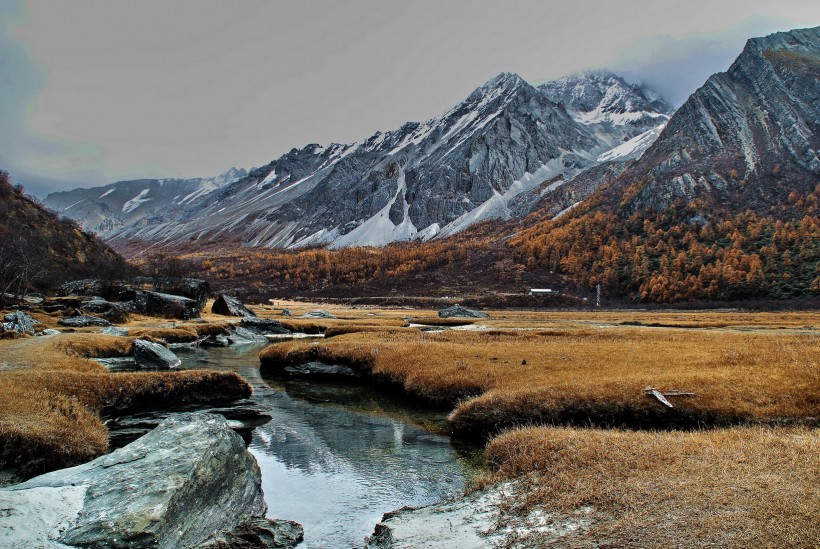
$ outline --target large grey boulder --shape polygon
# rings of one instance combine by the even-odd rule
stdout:
[[[68,317],[60,319],[56,322],[62,326],[77,328],[93,326],[108,327],[112,326],[111,322],[105,319],[94,316],[86,315],[79,315],[81,316]]]
[[[477,318],[487,318],[490,316],[485,313],[467,308],[457,304],[439,311],[438,314],[440,318],[460,317]]]
[[[260,335],[271,334],[290,334],[292,332],[286,328],[277,320],[254,317],[244,317],[240,323],[240,327]]]
[[[138,368],[145,369],[168,369],[177,368],[182,362],[172,351],[157,343],[150,342],[145,340],[138,339],[134,341],[134,359]]]
[[[22,334],[34,334],[34,329],[33,325],[39,323],[37,320],[26,314],[20,311],[15,311],[15,312],[7,314],[3,317],[2,331],[13,331]]]
[[[150,291],[138,292],[134,304],[134,310],[139,313],[147,315],[186,320],[199,317],[201,308],[195,300],[182,296]]]
[[[257,317],[256,313],[246,307],[239,299],[223,294],[219,294],[213,304],[211,309],[212,313],[227,316],[250,317]]]
[[[49,473],[0,491],[0,547],[100,547],[123,548],[148,547],[160,549],[196,547],[217,532],[232,530],[247,517],[263,517],[266,509],[261,488],[261,472],[254,458],[246,450],[241,438],[229,428],[224,418],[209,414],[182,414],[165,421],[148,434],[127,446],[86,464]]]

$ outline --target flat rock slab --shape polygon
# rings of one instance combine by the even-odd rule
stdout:
[[[476,549],[495,547],[494,543],[500,540],[491,534],[498,511],[494,505],[495,494],[488,492],[477,492],[462,499],[419,508],[404,508],[394,512],[385,514],[381,523],[377,524],[374,533],[369,539],[367,547],[373,549],[404,548],[408,547]]]
[[[261,488],[261,472],[254,458],[246,450],[242,439],[229,428],[224,417],[208,414],[183,414],[164,421],[160,426],[131,444],[86,464],[49,473],[0,491],[0,547],[150,547],[160,549],[195,547],[217,532],[232,530],[246,518],[263,516],[266,509]]]
[[[291,334],[290,330],[286,328],[277,320],[254,317],[244,317],[240,323],[240,327],[260,335],[271,334]]]
[[[62,326],[78,328],[81,327],[88,327],[93,326],[108,327],[112,326],[112,323],[105,319],[94,316],[84,315],[80,316],[68,317],[57,320],[57,323]]]
[[[316,310],[308,312],[297,318],[308,319],[336,319],[337,317],[325,310]]]

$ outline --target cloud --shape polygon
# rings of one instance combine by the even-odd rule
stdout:
[[[785,20],[766,18],[751,18],[736,26],[710,33],[694,33],[681,37],[657,36],[642,38],[616,53],[609,68],[634,83],[644,83],[665,97],[675,106],[679,106],[715,72],[725,72],[742,50],[747,39],[793,28],[795,24]]]

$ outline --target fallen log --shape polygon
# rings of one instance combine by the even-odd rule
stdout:
[[[673,404],[665,397],[676,397],[680,396],[693,397],[697,395],[695,393],[682,391],[670,391],[663,393],[654,387],[648,386],[644,389],[646,394],[655,398],[664,405],[670,408],[674,408]]]

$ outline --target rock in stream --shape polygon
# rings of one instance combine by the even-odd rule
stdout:
[[[197,547],[213,536],[232,531],[247,519],[264,517],[266,509],[261,488],[261,472],[253,456],[247,452],[242,439],[229,428],[224,418],[209,414],[184,414],[169,419],[140,439],[125,447],[82,465],[49,473],[0,491],[0,547],[107,547],[118,548],[149,547],[161,549]]]

